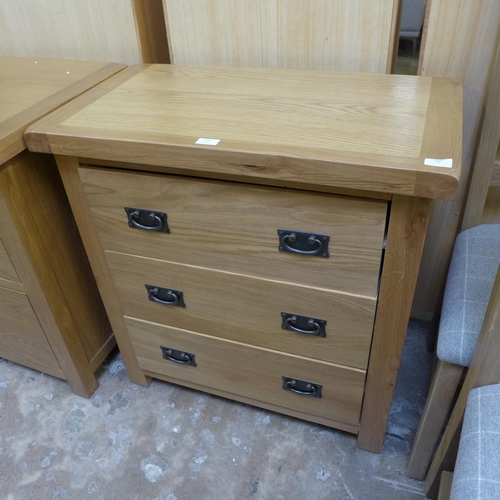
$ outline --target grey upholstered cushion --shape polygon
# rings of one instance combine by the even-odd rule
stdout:
[[[454,475],[450,500],[500,500],[500,384],[476,388],[470,392],[467,405]]]
[[[442,309],[438,340],[437,353],[439,359],[446,362],[468,367],[471,361],[500,262],[500,224],[489,224],[474,227],[459,234],[456,241],[447,280]]]

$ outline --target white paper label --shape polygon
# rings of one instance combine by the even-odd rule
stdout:
[[[205,145],[216,146],[220,141],[219,139],[201,138],[200,138],[194,143],[196,144]]]
[[[426,158],[423,165],[435,167],[452,168],[453,164],[453,160],[451,159],[438,159]]]

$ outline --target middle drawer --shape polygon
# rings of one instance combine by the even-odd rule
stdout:
[[[376,301],[370,298],[251,277],[109,251],[105,253],[117,292],[125,315],[195,332],[352,367],[366,369],[369,353]],[[324,338],[283,328],[283,312],[326,321]],[[150,298],[145,285],[182,292],[185,307],[161,304]]]

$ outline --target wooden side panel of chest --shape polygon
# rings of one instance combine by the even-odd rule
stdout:
[[[12,287],[12,283],[20,284],[19,278],[9,257],[5,248],[0,238],[0,286],[5,286],[9,287],[9,283]]]
[[[64,375],[49,343],[25,293],[8,290],[0,287],[0,357],[7,359],[31,368],[45,372],[63,379]]]

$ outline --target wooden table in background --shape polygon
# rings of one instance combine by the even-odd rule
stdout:
[[[89,397],[98,385],[93,373],[115,344],[115,342],[53,157],[27,152],[23,137],[27,126],[123,69],[125,65],[43,59],[0,57],[0,356],[7,359],[67,380],[75,393]]]
[[[129,68],[29,128],[25,137],[30,150],[54,154],[130,378],[141,385],[156,377],[358,434],[358,447],[379,452],[382,446],[425,237],[430,200],[454,198],[461,170],[462,86],[457,80],[336,72],[153,65]],[[452,159],[452,167],[427,166],[426,159]],[[326,336],[315,335],[324,325]]]

